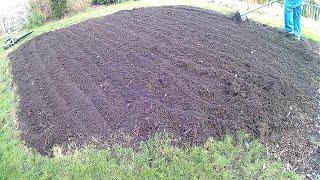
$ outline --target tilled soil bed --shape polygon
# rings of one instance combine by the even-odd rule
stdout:
[[[167,132],[176,136],[179,144],[202,144],[209,136],[220,140],[226,133],[235,134],[240,130],[260,139],[276,157],[285,160],[300,171],[308,171],[316,162],[310,162],[310,157],[315,157],[316,149],[309,141],[309,136],[319,133],[319,124],[317,120],[319,98],[317,96],[320,59],[313,51],[309,50],[310,43],[306,41],[297,42],[288,39],[274,29],[252,22],[238,23],[223,15],[210,11],[183,6],[173,7],[143,8],[120,12],[100,18],[86,21],[70,27],[43,34],[22,45],[10,55],[14,79],[20,99],[19,125],[24,140],[42,154],[51,155],[53,146],[66,146],[71,143],[81,146],[93,139],[105,144],[122,143],[133,145],[148,138],[158,132]]]

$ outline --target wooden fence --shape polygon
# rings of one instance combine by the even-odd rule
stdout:
[[[320,5],[316,4],[313,0],[305,0],[305,3],[303,5],[302,10],[303,8],[302,16],[313,19],[317,21],[320,21]],[[269,2],[271,0],[239,0],[241,1],[245,1],[249,3],[265,4]],[[283,1],[285,0],[279,0],[282,5],[283,3]]]
[[[302,9],[303,9],[302,15],[305,17],[311,18],[317,21],[320,21],[320,6],[315,4],[310,4],[306,3],[304,4]]]

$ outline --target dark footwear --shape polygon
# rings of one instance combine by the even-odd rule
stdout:
[[[300,38],[296,36],[295,35],[295,40],[298,41],[300,41],[301,38]]]
[[[285,37],[291,40],[297,40],[297,38],[293,32],[286,32],[285,35]]]
[[[286,34],[288,32],[286,31],[285,30],[281,28],[277,28],[276,31],[280,34]]]

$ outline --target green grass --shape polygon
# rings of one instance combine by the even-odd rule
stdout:
[[[320,43],[320,34],[315,30],[311,29],[308,27],[302,26],[302,37],[306,39],[314,41]],[[283,22],[281,21],[274,20],[270,18],[266,18],[265,16],[255,16],[257,17],[253,17],[253,21],[254,20],[261,23],[274,27],[281,28],[283,27]]]
[[[286,171],[283,164],[272,161],[265,157],[265,150],[263,146],[255,141],[251,143],[249,149],[241,143],[234,144],[231,137],[227,136],[224,141],[214,141],[210,139],[204,146],[198,147],[193,147],[182,149],[173,147],[168,144],[167,138],[156,136],[148,142],[143,144],[138,152],[128,148],[119,147],[115,147],[110,150],[96,150],[93,148],[87,148],[75,153],[74,154],[50,159],[39,155],[29,153],[16,146],[19,142],[10,142],[6,141],[0,148],[0,167],[1,179],[103,179],[144,179],[148,178],[153,179],[185,179],[186,177],[194,179],[281,179],[300,179],[301,177],[292,172]],[[0,143],[4,143],[2,137]]]
[[[293,172],[287,171],[282,163],[274,161],[267,157],[265,148],[262,145],[255,141],[251,143],[249,148],[243,143],[243,139],[237,140],[238,143],[233,143],[229,135],[224,141],[214,141],[209,139],[205,145],[196,147],[191,147],[183,149],[170,146],[167,138],[156,136],[148,142],[141,145],[141,149],[136,152],[129,148],[115,147],[110,149],[100,150],[95,149],[89,146],[83,149],[77,151],[70,155],[58,156],[54,158],[50,158],[44,157],[27,148],[19,138],[19,132],[16,128],[16,114],[18,110],[18,98],[15,93],[14,87],[12,84],[12,78],[9,61],[7,58],[8,53],[1,49],[0,52],[0,179],[145,179],[149,178],[158,179],[184,179],[189,178],[196,179],[208,179],[212,178],[223,179],[298,179],[302,178]],[[52,30],[63,28],[88,19],[98,17],[116,12],[123,9],[131,9],[135,7],[156,5],[146,1],[131,1],[107,7],[102,7],[95,9],[91,8],[85,12],[56,21],[48,23],[40,27],[32,29],[34,32],[28,39]],[[186,0],[180,0],[176,4],[184,4],[213,9],[228,13],[228,9],[219,7],[212,4],[196,3]],[[308,33],[309,38],[319,38],[316,34]],[[0,39],[2,45],[5,39]],[[163,5],[159,2],[157,5]]]

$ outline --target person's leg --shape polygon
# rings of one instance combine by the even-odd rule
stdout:
[[[301,21],[302,9],[302,5],[300,5],[296,7],[293,10],[293,16],[294,30],[295,36],[298,38],[296,39],[300,39],[301,35]]]
[[[284,9],[284,17],[285,27],[285,31],[290,33],[294,32],[294,28],[293,13],[293,8],[289,3],[285,2]]]

